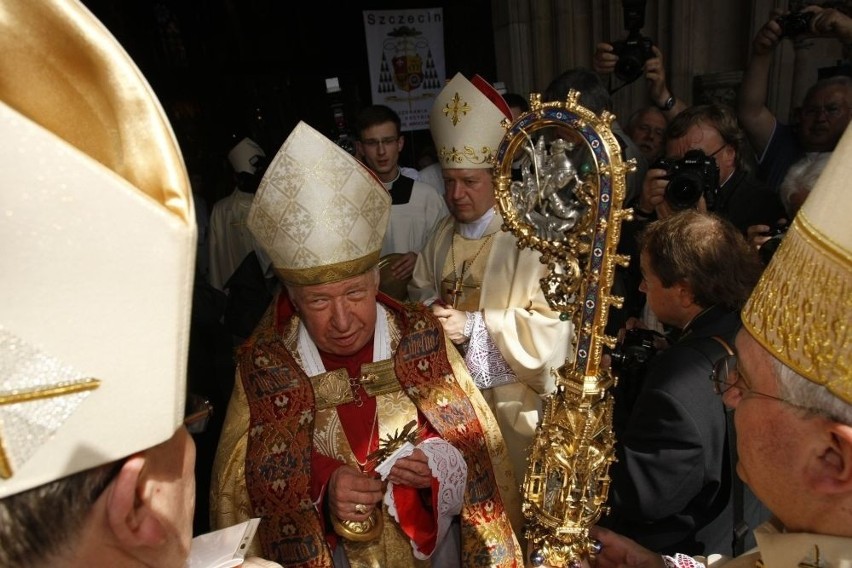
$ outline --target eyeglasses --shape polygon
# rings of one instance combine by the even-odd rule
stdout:
[[[724,142],[717,150],[709,154],[708,153],[708,157],[714,157],[727,146],[728,146],[728,142]]]
[[[826,416],[834,420],[841,420],[818,408],[803,406],[784,398],[757,391],[751,388],[749,381],[738,365],[738,359],[736,354],[729,354],[717,361],[714,365],[710,378],[714,385],[715,392],[720,396],[732,388],[738,388],[744,395],[748,393],[781,402],[808,414]]]
[[[394,137],[386,137],[379,139],[370,139],[362,140],[361,143],[365,146],[369,148],[376,148],[380,145],[384,146],[388,146],[395,143],[399,140],[399,136]]]
[[[826,118],[833,119],[838,117],[842,112],[846,111],[848,107],[846,105],[834,104],[829,104],[824,106],[814,105],[804,106],[801,112],[803,116],[810,118],[817,118],[821,113],[825,113]]]
[[[193,393],[189,393],[186,399],[184,425],[190,434],[198,434],[202,433],[206,430],[213,412],[213,405],[205,397]]]
[[[714,385],[714,389],[717,394],[722,395],[729,390],[733,388],[739,389],[744,395],[748,393],[755,396],[759,396],[781,402],[790,406],[808,413],[819,414],[824,414],[822,411],[797,404],[787,399],[758,391],[752,389],[746,375],[743,373],[738,364],[738,358],[736,354],[729,354],[718,360],[714,365],[710,378]]]

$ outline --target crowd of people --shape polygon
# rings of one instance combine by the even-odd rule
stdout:
[[[556,389],[555,370],[573,359],[573,324],[550,306],[540,283],[549,273],[536,251],[519,247],[496,205],[494,159],[509,124],[530,110],[524,95],[502,95],[480,76],[454,75],[436,97],[429,120],[435,163],[418,170],[399,164],[405,140],[398,114],[385,105],[366,106],[357,117],[354,156],[302,121],[273,155],[246,137],[228,151],[235,191],[212,207],[203,275],[195,262],[197,222],[189,180],[172,130],[155,96],[125,51],[76,0],[48,3],[9,2],[4,27],[30,70],[26,89],[4,88],[0,112],[6,185],[28,189],[4,198],[5,288],[10,299],[0,313],[0,566],[183,566],[202,549],[246,566],[536,566],[543,557],[525,537],[521,487],[544,398]],[[663,54],[657,46],[643,68],[649,103],[611,127],[623,159],[637,163],[626,184],[626,205],[634,209],[618,248],[631,262],[617,271],[614,290],[625,298],[607,326],[621,338],[613,354],[616,442],[606,514],[590,532],[599,545],[590,566],[840,566],[852,561],[852,345],[852,243],[845,187],[852,172],[852,78],[832,77],[810,87],[793,125],[781,124],[766,106],[768,67],[783,33],[773,18],[756,34],[736,110],[721,104],[688,105],[667,87]],[[575,88],[581,104],[598,115],[613,108],[602,79],[619,61],[612,44],[598,44],[591,69],[574,69],[558,75],[543,92],[543,101],[562,101]],[[213,323],[229,358],[209,400],[186,393],[199,387],[199,363],[192,358],[200,321]],[[852,20],[836,9],[809,7],[808,34],[852,41]],[[621,349],[637,332],[653,339],[643,359],[629,363]],[[96,62],[91,67],[63,66],[63,75],[37,62],[70,54]],[[72,122],[36,103],[59,93],[75,114]],[[248,531],[191,544],[192,533],[239,526]],[[89,100],[102,101],[115,111],[108,118],[93,112]]]

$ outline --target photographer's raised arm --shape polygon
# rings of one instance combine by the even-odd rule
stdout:
[[[813,19],[811,23],[811,31],[818,37],[834,37],[848,48],[852,43],[852,18],[834,8],[828,8],[822,9],[813,5],[805,10],[814,13]]]
[[[758,156],[761,156],[768,145],[775,127],[776,118],[766,105],[770,67],[774,50],[781,38],[781,29],[773,16],[758,32],[752,42],[752,54],[745,72],[738,99],[738,118]]]
[[[646,61],[644,67],[644,72],[648,89],[648,95],[650,99],[663,113],[668,123],[683,110],[688,106],[673,94],[667,85],[663,55],[660,49],[655,44],[652,48],[654,56]]]
[[[661,51],[656,45],[651,45],[653,56],[644,61],[643,68],[648,90],[648,97],[652,104],[661,110],[668,122],[688,106],[673,94],[667,85],[663,55]],[[619,59],[612,44],[604,42],[597,44],[592,63],[593,69],[600,75],[607,75],[613,73]]]

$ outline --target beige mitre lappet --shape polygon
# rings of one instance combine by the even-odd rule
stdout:
[[[300,122],[290,134],[270,164],[259,186],[248,217],[248,227],[259,244],[270,258],[275,272],[286,283],[299,286],[330,283],[363,273],[377,265],[390,213],[391,197],[374,174],[341,148],[304,122]]]
[[[437,96],[430,115],[430,128],[440,163],[443,169],[481,169],[493,167],[492,160],[505,133],[505,129],[500,125],[503,120],[511,117],[511,111],[500,94],[485,80],[476,75],[472,81],[458,72]]]
[[[744,309],[742,316],[745,327],[771,354],[804,377],[823,386],[840,399],[852,405],[852,226],[849,219],[849,181],[852,176],[852,130],[847,129],[813,190],[796,216]]]
[[[120,45],[83,5],[73,0],[3,1],[0,40],[4,55],[0,63],[0,176],[2,183],[0,237],[4,249],[0,259],[0,402],[0,499],[82,471],[114,461],[171,439],[184,417],[185,377],[195,250],[195,227],[191,192],[177,140],[152,90]]]

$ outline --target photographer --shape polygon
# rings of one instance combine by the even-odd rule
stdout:
[[[818,180],[830,157],[827,153],[809,155],[790,167],[779,189],[779,196],[788,216],[774,226],[760,225],[748,227],[747,240],[757,250],[764,264],[768,263],[789,228],[789,221],[794,218]]]
[[[611,466],[610,515],[600,523],[659,553],[721,551],[731,554],[735,520],[757,516],[753,499],[745,508],[734,507],[732,455],[725,410],[708,379],[714,362],[726,353],[725,348],[714,336],[731,345],[740,324],[738,313],[760,275],[761,267],[741,234],[729,223],[714,215],[688,210],[650,224],[640,236],[640,261],[643,278],[640,288],[654,312],[662,322],[681,330],[679,340],[650,360],[635,401],[616,400],[616,406],[632,404],[625,424],[616,424],[616,462]],[[613,368],[618,372],[623,358],[613,355]]]
[[[773,225],[785,215],[778,197],[759,184],[745,169],[742,153],[746,141],[732,110],[722,104],[691,106],[678,115],[670,124],[667,133],[665,167],[651,167],[646,175],[638,204],[633,208],[639,221],[667,217],[679,209],[692,208],[714,212],[733,223],[744,234],[751,225]]]
[[[788,168],[807,154],[819,152],[832,152],[852,117],[852,79],[843,75],[821,80],[809,88],[798,114],[798,128],[780,123],[766,105],[770,70],[775,49],[784,38],[819,37],[835,38],[848,47],[852,42],[852,19],[835,9],[825,9],[815,6],[809,6],[801,12],[779,16],[775,15],[759,30],[752,42],[752,56],[748,63],[739,95],[738,108],[739,118],[758,156],[760,174],[774,192],[778,190]]]
[[[670,121],[686,108],[686,104],[672,93],[667,84],[663,55],[660,49],[655,45],[651,45],[649,56],[641,66],[641,71],[645,77],[650,101],[662,112],[666,119]],[[616,72],[620,59],[612,43],[604,42],[597,44],[593,59],[593,68],[598,74],[607,75]],[[641,57],[636,54],[637,62]]]

